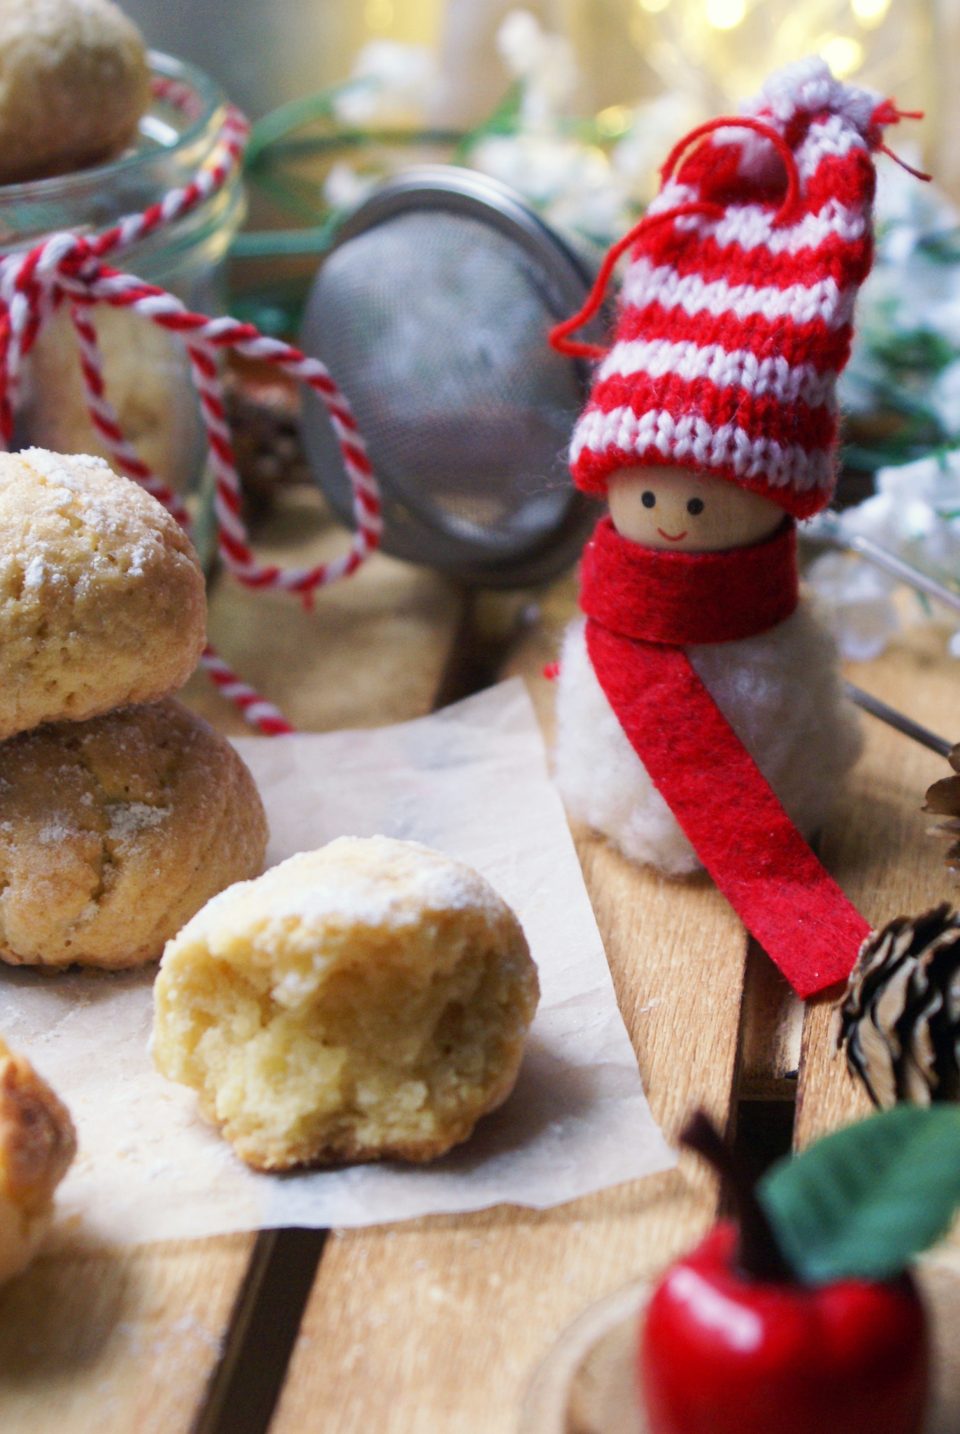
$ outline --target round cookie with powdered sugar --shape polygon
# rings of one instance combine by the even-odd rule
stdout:
[[[0,454],[0,740],[48,721],[82,720],[124,704],[154,701],[182,687],[195,666],[204,645],[206,609],[203,575],[191,541],[163,507],[135,483],[114,473],[102,459],[83,455],[62,456],[36,448],[16,454]]]
[[[168,700],[154,704],[128,707],[85,722],[50,724],[0,744],[0,958],[12,964],[60,967],[76,964],[117,969],[159,958],[165,942],[214,895],[232,883],[255,876],[262,868],[268,834],[262,804],[250,773],[229,743],[177,702]]]
[[[155,988],[154,1055],[162,1073],[197,1090],[201,1108],[252,1167],[271,1170],[390,1158],[421,1162],[436,1158],[469,1136],[480,1117],[500,1105],[512,1090],[539,995],[537,974],[522,929],[509,907],[477,871],[419,844],[388,839],[344,837],[317,851],[295,855],[253,882],[240,883],[211,901],[166,948]]]
[[[111,0],[0,0],[0,183],[29,180],[79,169],[115,156],[134,139],[139,121],[150,102],[150,75],[145,45],[137,27]]]

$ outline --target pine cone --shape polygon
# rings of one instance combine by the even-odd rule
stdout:
[[[301,442],[299,428],[300,398],[296,382],[274,366],[252,361],[234,361],[223,376],[227,411],[233,437],[235,456],[247,517],[259,518],[271,509],[278,485],[297,485],[313,482]]]
[[[954,838],[945,856],[946,865],[953,871],[960,872],[960,789],[960,774],[941,779],[933,784],[926,791],[924,811],[946,816],[951,819],[938,824],[936,830]],[[953,746],[948,758],[954,773],[960,773],[960,744]]]
[[[862,1081],[875,1105],[884,1107],[903,1100],[925,1105],[933,1101],[960,1100],[960,916],[946,903],[919,916],[896,918],[865,941],[841,1008],[839,1047],[846,1046],[848,1069]]]

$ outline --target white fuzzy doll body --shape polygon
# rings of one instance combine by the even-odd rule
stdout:
[[[818,830],[836,800],[841,781],[860,753],[861,737],[855,714],[842,692],[835,641],[802,597],[790,617],[763,632],[734,641],[690,645],[687,649],[693,667],[800,831],[808,838]],[[671,876],[700,870],[702,863],[629,741],[598,680],[587,650],[584,618],[570,625],[563,643],[557,689],[556,775],[569,815],[607,836],[630,859],[657,867]],[[708,479],[670,470],[639,469],[611,480],[610,507],[618,532],[649,548],[697,551],[738,547],[756,535],[763,518],[762,500]],[[770,504],[770,532],[782,523],[782,511]],[[644,508],[643,494],[653,495],[655,502]]]
[[[573,481],[610,504],[583,556],[580,618],[565,635],[557,693],[556,775],[569,812],[613,841],[627,856],[676,876],[704,866],[800,994],[818,991],[847,976],[869,927],[821,866],[805,841],[821,825],[860,746],[858,726],[844,699],[834,641],[798,592],[795,523],[827,506],[835,483],[836,379],[849,354],[854,300],[872,258],[873,153],[897,112],[875,95],[838,84],[822,62],[812,59],[773,77],[744,117],[701,127],[668,158],[661,192],[643,221],[612,252],[582,313],[556,328],[552,340],[562,352],[601,358],[570,449]],[[613,260],[631,248],[610,350],[570,341],[567,335],[596,309]]]

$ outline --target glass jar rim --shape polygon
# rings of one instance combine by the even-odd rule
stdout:
[[[92,181],[101,181],[108,186],[115,176],[135,171],[138,166],[162,156],[174,159],[183,151],[188,151],[211,127],[211,122],[227,105],[227,96],[219,84],[203,70],[189,62],[163,52],[150,49],[147,55],[151,78],[170,81],[184,87],[198,107],[197,115],[190,119],[169,145],[146,146],[141,142],[109,161],[65,173],[0,186],[0,205],[5,201],[28,203],[69,201],[72,193],[87,188]],[[150,108],[158,102],[154,95]]]

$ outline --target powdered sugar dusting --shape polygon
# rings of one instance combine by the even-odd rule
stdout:
[[[42,480],[43,493],[42,502],[67,518],[80,519],[85,528],[102,538],[110,538],[112,546],[119,539],[129,541],[131,511],[139,524],[149,513],[155,520],[166,521],[162,508],[136,484],[117,475],[101,457],[95,455],[79,454],[62,455],[38,448],[22,450],[17,456]],[[139,574],[148,551],[141,538],[136,548],[134,565]]]
[[[132,576],[142,576],[149,560],[151,549],[148,543],[141,541],[134,547],[127,572]]]
[[[125,802],[113,805],[108,810],[108,836],[114,842],[121,845],[133,841],[144,832],[157,826],[170,816],[172,809],[168,806],[154,806],[140,802]]]
[[[31,558],[24,572],[23,583],[23,591],[36,591],[43,586],[47,573],[44,557],[38,554]]]
[[[368,838],[340,837],[319,851],[296,854],[255,880],[236,884],[216,897],[183,928],[187,940],[214,936],[218,927],[269,926],[274,922],[289,923],[290,917],[310,928],[324,925],[405,926],[418,923],[425,912],[480,909],[492,920],[502,915],[505,903],[478,872],[421,844],[378,836]]]
[[[22,451],[19,456],[30,466],[47,478],[60,484],[69,489],[77,490],[83,487],[71,470],[78,467],[90,471],[98,471],[105,475],[112,475],[112,470],[102,457],[86,454],[71,454],[68,459],[59,454],[40,448],[30,448]]]

